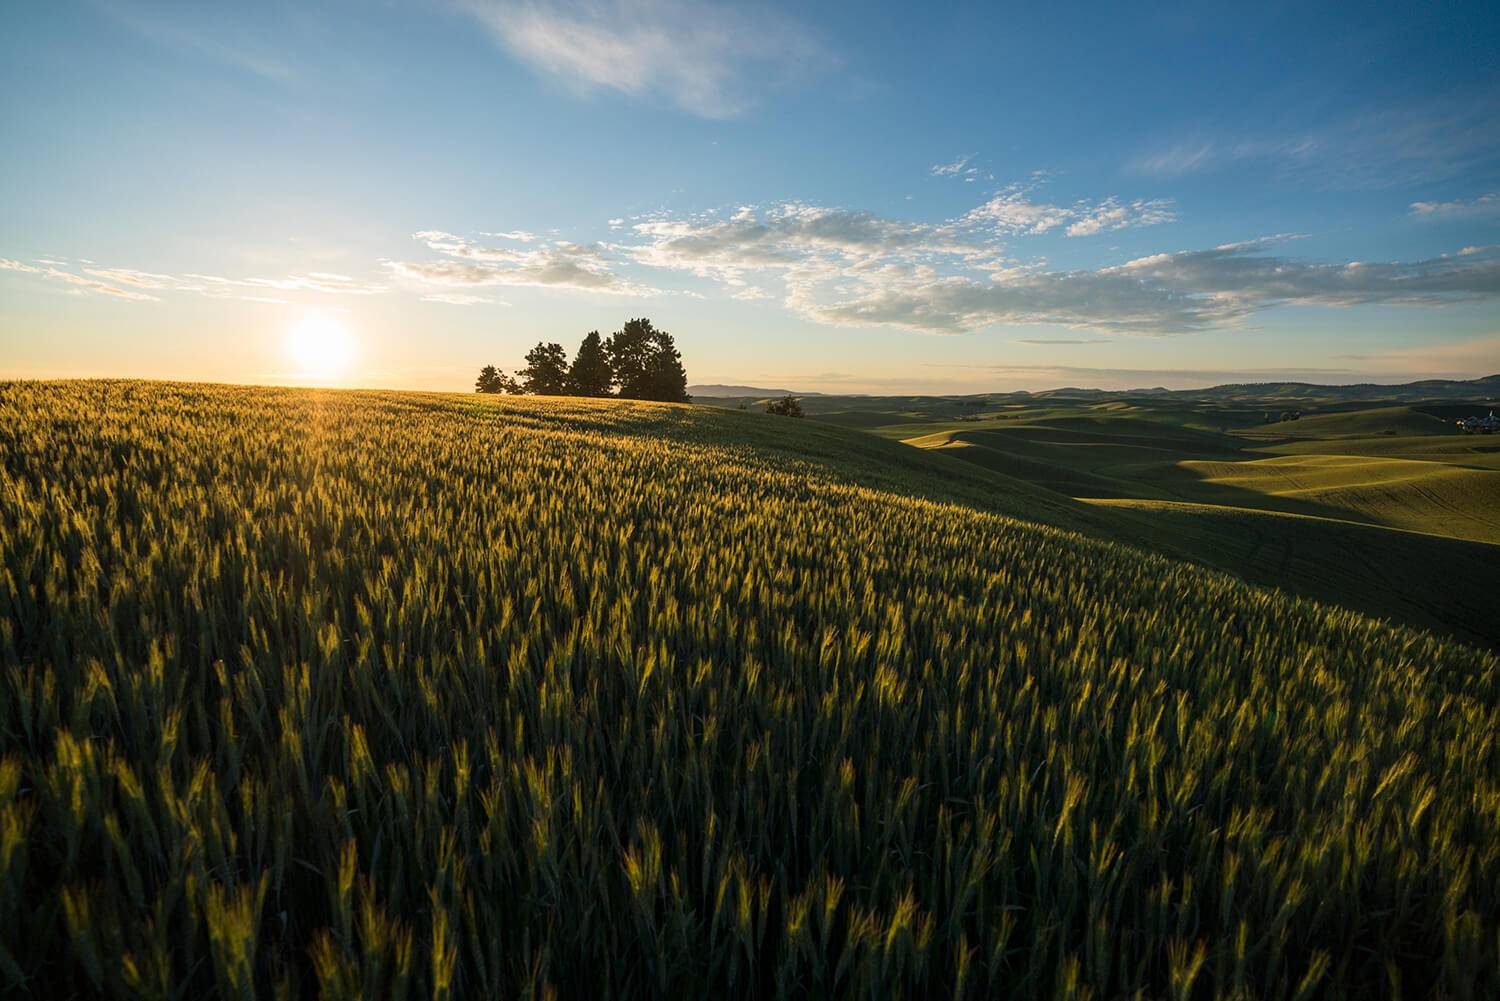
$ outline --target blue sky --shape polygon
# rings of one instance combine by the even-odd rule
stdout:
[[[1340,382],[1500,372],[1500,13],[1494,4],[1000,5],[712,5],[682,2],[506,3],[454,0],[244,5],[103,1],[9,6],[0,19],[0,377],[111,375],[463,389],[484,362],[512,368],[538,339],[565,343],[644,314],[675,334],[692,379],[834,391],[975,391],[1067,385],[1182,386],[1276,378]],[[343,332],[352,349],[337,373],[301,370],[286,341],[312,317]]]

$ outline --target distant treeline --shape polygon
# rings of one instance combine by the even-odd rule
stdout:
[[[476,381],[476,392],[564,396],[602,397],[679,402],[688,402],[686,374],[671,334],[655,328],[648,318],[632,319],[605,340],[597,330],[586,334],[571,364],[563,347],[557,343],[540,342],[525,355],[526,365],[510,377],[493,365],[485,365]]]

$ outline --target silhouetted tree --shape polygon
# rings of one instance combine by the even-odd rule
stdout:
[[[503,392],[504,374],[493,365],[484,365],[475,384],[475,392],[492,394]]]
[[[613,377],[622,398],[685,402],[690,398],[686,392],[686,374],[671,335],[654,327],[648,318],[632,319],[610,337],[606,345]]]
[[[525,392],[537,395],[555,396],[567,394],[568,388],[568,361],[565,350],[560,344],[540,342],[524,356],[528,365],[517,373]]]
[[[613,379],[622,398],[641,399],[646,386],[647,364],[653,347],[655,330],[649,319],[630,319],[622,329],[612,334],[605,345]]]
[[[767,406],[765,413],[799,418],[803,418],[804,414],[799,398],[790,395],[771,401]]]
[[[644,393],[641,398],[669,402],[688,402],[690,398],[686,391],[687,377],[671,335],[663,331],[656,331],[653,339],[652,350],[647,359]]]
[[[585,336],[572,363],[568,376],[569,389],[575,395],[589,397],[604,397],[610,395],[613,382],[613,375],[608,356],[598,331],[592,331]]]

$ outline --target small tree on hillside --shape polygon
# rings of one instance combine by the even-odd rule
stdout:
[[[572,363],[568,376],[569,389],[575,395],[589,397],[604,397],[610,395],[613,382],[613,376],[608,355],[598,331],[592,331],[585,336]]]
[[[766,413],[770,414],[800,418],[805,417],[799,398],[789,395],[772,401],[767,405]]]
[[[475,391],[479,393],[493,394],[502,392],[504,376],[502,372],[493,365],[484,365],[475,383]]]
[[[518,372],[524,391],[532,394],[550,396],[566,395],[568,388],[568,361],[565,350],[559,343],[539,343],[525,355],[527,366]]]

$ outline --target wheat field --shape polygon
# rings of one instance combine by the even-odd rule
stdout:
[[[1030,498],[988,472],[993,498],[942,481],[943,456],[763,415],[659,404],[92,382],[0,384],[0,984],[20,996],[427,998],[668,996],[1190,998],[1496,996],[1500,980],[1500,664],[1494,655],[1026,518]]]

